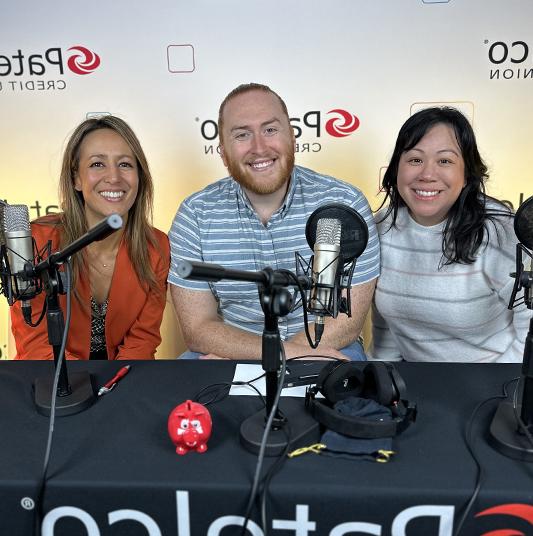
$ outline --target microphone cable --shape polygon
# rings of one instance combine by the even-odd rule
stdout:
[[[31,307],[21,307],[24,317],[25,323],[31,327],[36,328],[42,321],[47,311],[47,302],[45,298],[40,315],[36,322],[34,324],[32,321]],[[52,243],[50,239],[39,251],[34,238],[32,238],[33,243],[35,264],[44,258],[44,255],[50,256],[51,252]],[[40,293],[42,289],[42,283],[40,277],[36,281],[36,294]],[[65,282],[70,287],[70,282]],[[69,267],[71,266],[67,263]],[[58,272],[60,278],[61,276]]]
[[[64,358],[71,316],[71,269],[70,258],[65,261],[66,283],[66,316],[64,330],[59,354],[56,366],[52,390],[48,435],[43,464],[42,473],[38,483],[35,503],[34,530],[35,536],[40,536],[45,492],[46,486],[47,474],[50,458],[55,420],[56,400],[56,394],[59,381],[61,366]]]
[[[232,386],[247,386],[253,389],[259,397],[264,407],[266,407],[266,402],[264,397],[259,390],[253,383],[265,377],[265,373],[247,381],[243,381],[223,382],[211,384],[201,389],[195,396],[193,400],[205,406],[219,402],[223,400],[227,397]],[[261,513],[263,528],[263,534],[266,536],[266,498],[270,481],[273,476],[281,467],[289,450],[290,438],[290,432],[287,432],[287,445],[276,461],[270,468],[267,474],[263,480],[263,486],[261,494]],[[202,401],[202,397],[209,395],[214,389],[214,392],[209,399]],[[249,514],[243,526],[245,527],[249,518]],[[285,426],[290,427],[287,422]]]
[[[28,319],[27,319],[25,314],[25,323],[31,327],[37,327],[42,321],[47,311],[47,303],[45,299],[39,318],[34,324],[31,319],[31,312]],[[24,314],[24,308],[22,308]]]
[[[283,382],[279,380],[277,391],[275,395],[271,410],[266,422],[261,442],[257,460],[254,478],[251,489],[240,535],[245,536],[247,529],[247,524],[250,519],[252,510],[257,496],[261,473],[263,465],[266,447],[272,424],[277,411],[283,387]],[[283,344],[280,345],[281,362],[280,377],[284,379],[286,371],[286,358]],[[289,441],[287,441],[286,449],[289,445]]]
[[[247,386],[253,389],[259,397],[263,405],[266,406],[266,401],[259,389],[252,383],[264,377],[266,373],[264,373],[248,381],[242,381],[222,382],[211,384],[203,388],[197,393],[193,399],[196,402],[200,403],[205,406],[219,402],[223,400],[227,397],[232,386]],[[213,394],[211,398],[204,402],[201,401],[200,398],[210,393],[214,388],[218,388]]]
[[[282,429],[286,436],[287,442],[285,447],[276,460],[269,469],[263,480],[262,485],[260,504],[261,520],[262,526],[261,526],[264,536],[267,536],[268,531],[267,526],[267,500],[270,483],[272,479],[279,471],[283,466],[287,459],[287,455],[290,450],[290,442],[291,434],[290,423],[288,420]],[[286,359],[287,363],[294,361],[311,357],[308,355],[302,355]],[[314,357],[323,357],[329,360],[342,362],[343,360],[325,355],[321,356],[313,356]],[[256,378],[250,381],[254,381],[259,378]],[[323,365],[326,366],[327,362]]]
[[[302,303],[302,307],[304,319],[304,330],[308,343],[312,349],[317,349],[319,342],[313,342],[310,335],[309,331],[308,322],[308,316],[306,302],[305,291],[300,281],[294,273],[289,270],[284,269],[280,269],[278,272],[286,275],[293,280],[298,289],[300,295],[300,299]]]
[[[482,407],[489,402],[499,399],[504,399],[508,398],[508,394],[507,390],[509,385],[514,382],[519,382],[518,377],[505,382],[502,388],[503,394],[490,397],[477,404],[470,417],[465,428],[465,442],[468,450],[476,466],[476,476],[474,489],[465,507],[454,532],[452,536],[459,536],[465,522],[476,500],[480,490],[483,476],[483,468],[479,459],[474,449],[473,428],[474,420],[477,414]],[[518,384],[515,390],[515,397],[518,390]]]
[[[523,377],[520,377],[513,395],[513,410],[515,418],[522,431],[527,438],[533,448],[533,435],[529,432],[528,428],[525,424],[518,412],[518,397],[519,389],[523,379]]]
[[[287,442],[285,447],[276,460],[269,469],[262,482],[262,489],[259,493],[258,486],[254,479],[241,534],[243,534],[246,526],[250,518],[251,512],[250,504],[253,506],[260,492],[261,496],[260,507],[263,536],[267,536],[267,498],[270,483],[273,477],[281,468],[287,459],[287,455],[290,449],[290,424],[288,421],[282,429],[287,436]],[[232,386],[249,386],[255,391],[261,400],[263,407],[266,407],[266,402],[263,396],[257,387],[253,383],[260,379],[265,377],[265,372],[250,380],[246,381],[222,382],[211,384],[203,388],[194,396],[193,400],[206,406],[222,401],[227,397]],[[343,361],[337,358],[325,355],[319,356],[300,355],[284,360],[287,362],[294,361],[311,357],[323,357],[333,361]],[[204,396],[212,395],[206,400],[202,400]],[[282,345],[283,356],[285,356],[284,351]],[[283,386],[283,381],[279,383]]]
[[[290,423],[288,420],[282,429],[287,439],[287,442],[285,447],[276,460],[269,469],[263,481],[263,488],[261,494],[260,506],[263,535],[267,536],[267,500],[270,483],[273,477],[283,466],[287,458],[287,455],[290,450],[290,440],[291,434]]]

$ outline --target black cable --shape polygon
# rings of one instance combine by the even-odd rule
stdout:
[[[193,401],[203,404],[205,406],[222,401],[224,399],[228,396],[229,390],[231,387],[231,382],[221,382],[219,383],[211,384],[203,388],[193,397]],[[216,386],[219,389],[213,394],[211,398],[205,401],[201,400],[202,397],[210,393]]]
[[[284,464],[287,458],[287,455],[290,450],[290,439],[291,431],[289,422],[286,422],[284,427],[282,429],[286,436],[287,440],[286,446],[276,460],[272,465],[263,480],[263,488],[261,494],[261,516],[263,535],[267,536],[267,507],[266,503],[270,482],[275,474],[279,471]]]
[[[241,532],[241,536],[245,536],[247,523],[250,519],[252,509],[256,500],[265,453],[267,443],[273,421],[276,414],[283,386],[283,382],[279,381],[277,390],[270,413],[265,424],[265,427],[260,446],[253,483],[251,489]],[[280,377],[284,379],[286,371],[286,359],[283,344],[280,345],[281,363]]]
[[[472,436],[472,431],[474,419],[478,411],[487,403],[496,399],[504,399],[508,398],[507,387],[512,383],[518,380],[520,378],[515,378],[504,383],[502,390],[504,394],[493,396],[477,404],[472,413],[467,423],[465,430],[465,441],[469,452],[476,465],[476,477],[474,489],[466,505],[457,525],[454,536],[459,536],[459,535],[480,491],[483,474],[483,468],[476,454],[475,454]]]
[[[288,439],[285,447],[276,460],[269,469],[262,482],[261,501],[260,505],[262,528],[264,536],[267,536],[267,519],[266,502],[270,483],[273,477],[281,468],[286,461],[287,455],[290,450],[290,425],[287,421],[282,429]],[[286,363],[297,360],[309,358],[309,355],[303,355],[285,359]],[[322,357],[337,361],[344,361],[341,359],[325,355],[321,356],[315,356],[312,357]],[[252,382],[264,376],[264,374],[250,381]],[[248,519],[245,519],[244,528],[246,525]]]
[[[518,411],[518,398],[519,388],[522,381],[524,377],[520,377],[517,384],[516,388],[514,392],[512,404],[513,406],[513,410],[515,418],[523,433],[524,433],[533,448],[533,435],[529,432],[528,428],[522,419]]]
[[[231,386],[236,385],[246,385],[254,389],[261,399],[263,406],[267,406],[263,396],[252,383],[264,377],[265,373],[262,374],[248,381],[224,382],[211,384],[201,389],[194,397],[195,401],[201,403],[205,406],[222,401],[228,396]],[[286,459],[286,456],[290,449],[290,427],[288,422],[282,430],[283,430],[287,437],[287,442],[284,449],[269,469],[262,482],[261,499],[261,511],[262,527],[264,535],[266,536],[267,532],[266,521],[266,500],[271,479],[279,471]],[[244,534],[251,513],[251,509],[256,500],[258,486],[254,479],[241,534]],[[282,348],[282,364],[283,368],[280,377],[284,376],[286,369],[286,362],[309,358],[309,355],[301,355],[286,359],[283,345]],[[219,388],[208,401],[202,401],[202,397],[210,393],[210,391],[217,387]],[[341,359],[325,355],[321,356],[313,356],[314,357],[323,357],[331,360],[344,361]],[[277,394],[273,408],[275,414],[279,401],[279,397]],[[281,389],[278,390],[280,396],[283,386],[283,382],[280,382]],[[263,447],[263,441],[267,442],[264,435],[260,446]],[[256,479],[258,474],[256,466]]]
[[[307,340],[311,348],[316,349],[319,343],[318,342],[314,343],[311,338],[309,331],[307,310],[305,292],[301,283],[294,273],[289,270],[281,269],[277,271],[282,273],[294,280],[295,284],[298,288],[302,302],[302,307],[304,319],[304,329]]]
[[[47,310],[47,303],[45,299],[39,318],[38,319],[34,324],[31,320],[31,315],[29,321],[25,322],[31,327],[37,327],[42,321],[43,320]]]
[[[70,258],[65,262],[66,282],[66,317],[61,345],[56,366],[51,396],[50,418],[49,423],[48,437],[45,452],[42,474],[38,485],[35,506],[35,523],[34,532],[36,536],[40,536],[41,532],[41,526],[47,475],[50,457],[55,420],[56,396],[61,367],[64,357],[71,317],[71,273]]]
[[[207,406],[213,403],[219,402],[223,400],[227,397],[232,386],[247,386],[253,389],[259,397],[265,406],[266,402],[263,396],[257,387],[252,383],[264,377],[265,373],[264,373],[250,380],[246,381],[221,382],[208,385],[200,390],[195,396],[193,400]],[[213,397],[203,403],[200,399],[203,395],[209,393],[209,391],[215,387],[219,387],[218,391],[214,393]]]
[[[346,361],[345,359],[323,354],[313,354],[315,355],[303,354],[305,355],[295,356],[287,359],[287,363],[288,363],[295,360],[300,360],[314,358],[323,358],[328,360],[342,362]]]

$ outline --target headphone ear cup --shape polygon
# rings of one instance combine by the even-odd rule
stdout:
[[[398,401],[403,400],[407,398],[407,389],[406,384],[399,372],[392,363],[385,363],[391,378],[395,392],[394,401]]]
[[[319,391],[325,396],[322,390],[324,384],[329,376],[332,372],[334,370],[339,366],[339,362],[333,361],[326,364],[321,370],[317,379],[316,383],[316,387],[317,391]]]
[[[336,363],[330,370],[328,374],[323,379],[320,389],[325,398],[332,404],[351,396],[357,397],[361,395],[363,388],[364,378],[362,370],[349,362]]]
[[[389,406],[396,401],[396,390],[394,386],[389,372],[384,362],[371,362],[366,365],[363,371],[364,377],[364,384],[363,397],[372,399],[385,406]]]

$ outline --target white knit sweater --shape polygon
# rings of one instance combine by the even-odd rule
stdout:
[[[532,312],[523,305],[513,310],[507,308],[514,281],[509,274],[515,270],[515,251],[517,240],[514,233],[512,218],[501,217],[499,226],[500,243],[492,223],[488,222],[489,236],[478,251],[476,261],[468,265],[455,263],[438,269],[442,254],[442,233],[445,223],[427,227],[417,224],[404,209],[398,211],[397,227],[389,230],[390,218],[378,225],[381,245],[382,267],[373,302],[373,339],[369,354],[371,358],[387,360],[485,362],[522,362],[524,345]]]

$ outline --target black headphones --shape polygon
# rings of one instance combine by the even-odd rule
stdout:
[[[326,428],[350,437],[372,439],[370,438],[392,437],[402,432],[416,419],[416,404],[412,404],[405,400],[406,392],[405,382],[393,365],[388,362],[367,362],[363,367],[352,362],[332,362],[325,366],[318,377],[316,386],[308,388],[306,395],[306,404],[314,418]],[[371,399],[392,410],[392,420],[384,421],[339,414],[333,407],[335,403],[349,397],[355,397]],[[325,402],[315,398],[319,391],[325,398]]]

